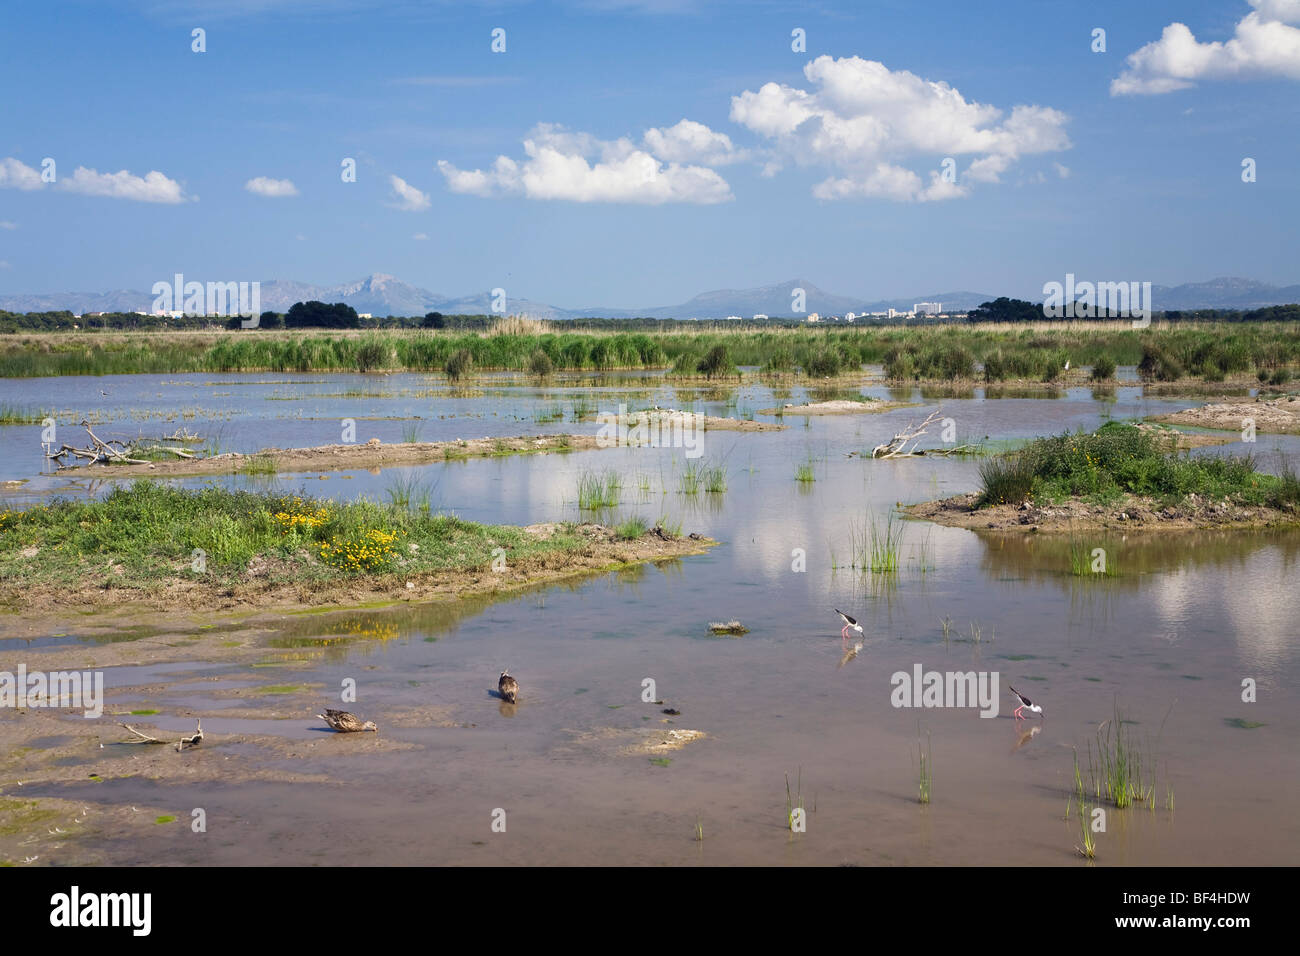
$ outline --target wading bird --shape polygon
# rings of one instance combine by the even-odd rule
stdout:
[[[508,674],[508,668],[500,674],[498,688],[501,697],[508,702],[512,704],[516,703],[518,688],[518,683],[515,678]]]
[[[1023,719],[1022,711],[1027,708],[1033,713],[1043,715],[1043,708],[1039,705],[1034,704],[1031,700],[1018,692],[1012,687],[1008,686],[1012,693],[1017,697],[1020,702],[1020,706],[1014,711],[1014,716],[1018,719]]]
[[[377,732],[377,725],[372,721],[363,722],[352,713],[340,710],[326,708],[325,713],[316,715],[318,719],[325,721],[331,729],[343,733],[370,731]]]
[[[836,614],[839,616],[843,623],[842,632],[842,638],[847,641],[848,632],[851,628],[860,634],[863,633],[863,629],[857,620],[841,611],[835,609]]]

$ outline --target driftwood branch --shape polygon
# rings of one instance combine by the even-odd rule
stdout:
[[[45,457],[61,467],[66,467],[64,459],[70,455],[76,459],[83,459],[90,463],[149,465],[149,460],[132,456],[147,453],[166,452],[181,458],[192,459],[196,457],[196,452],[185,444],[198,440],[199,436],[191,434],[181,428],[171,435],[156,439],[137,439],[130,443],[115,439],[102,440],[93,431],[89,423],[84,420],[80,423],[86,430],[92,444],[84,448],[64,443],[57,451],[51,451],[49,445],[45,445]],[[177,444],[163,444],[170,441]]]
[[[927,433],[927,428],[939,418],[942,410],[935,410],[919,425],[909,424],[905,430],[896,434],[887,442],[876,446],[872,452],[872,458],[898,458],[914,456],[916,446],[919,442],[920,437]],[[911,441],[911,448],[906,447]]]
[[[197,747],[205,737],[200,721],[196,719],[196,732],[192,735],[181,738],[175,745],[175,750],[179,752],[188,747]],[[159,744],[167,744],[169,741],[161,740],[138,730],[126,723],[119,724],[133,734],[136,739],[126,741],[130,743]]]
[[[163,744],[167,742],[141,732],[126,723],[119,724],[136,736],[137,740],[127,741],[133,743],[138,743]]]

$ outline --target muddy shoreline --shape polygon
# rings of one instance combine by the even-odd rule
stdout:
[[[1152,500],[1128,496],[1116,503],[1101,505],[1074,499],[1059,505],[997,505],[976,510],[974,506],[979,494],[971,493],[912,505],[903,509],[906,516],[935,522],[942,525],[980,531],[1064,534],[1101,530],[1118,533],[1174,532],[1213,529],[1253,529],[1300,526],[1300,513],[1265,507],[1245,506],[1189,495],[1186,501],[1172,507]]]
[[[268,448],[256,453],[225,453],[208,458],[153,462],[140,465],[91,464],[61,470],[59,475],[107,477],[186,477],[219,474],[232,474],[267,463],[278,472],[305,472],[411,466],[465,458],[553,452],[584,451],[602,447],[595,436],[582,434],[470,439],[436,442],[382,443],[377,438],[361,444],[339,444],[290,449]]]

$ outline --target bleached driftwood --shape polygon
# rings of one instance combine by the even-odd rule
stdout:
[[[182,458],[196,458],[194,450],[189,447],[163,444],[168,441],[182,443],[195,441],[199,438],[180,429],[171,435],[156,439],[138,439],[129,443],[117,439],[101,440],[93,431],[88,422],[84,420],[80,423],[86,430],[92,444],[84,448],[65,443],[61,445],[58,451],[52,451],[46,445],[46,458],[65,468],[64,457],[70,455],[90,463],[121,464],[150,464],[149,459],[131,457],[136,454],[161,451],[173,454]]]
[[[915,449],[921,436],[927,434],[927,428],[939,418],[941,411],[937,409],[927,417],[923,422],[916,426],[909,424],[905,430],[896,434],[887,442],[876,446],[872,452],[872,458],[893,458],[912,457],[917,455]],[[907,447],[911,441],[911,448]]]
[[[178,753],[187,747],[194,747],[199,745],[205,736],[201,726],[201,721],[196,719],[196,732],[192,735],[183,737],[176,743],[175,748]],[[129,724],[121,723],[120,725],[135,735],[135,739],[126,742],[132,743],[159,744],[165,744],[169,741],[162,740],[137,730]]]

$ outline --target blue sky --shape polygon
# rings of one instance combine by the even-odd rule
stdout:
[[[799,276],[831,292],[877,298],[963,290],[1030,296],[1062,277],[1172,284],[1234,274],[1281,284],[1300,283],[1296,236],[1300,208],[1300,0],[1220,2],[782,3],[670,0],[513,3],[116,0],[9,5],[0,46],[0,294],[144,288],[179,271],[198,281],[286,278],[327,285],[382,271],[449,296],[493,289],[569,308],[676,304],[705,289],[751,287]],[[47,156],[55,160],[56,182],[33,182]],[[357,182],[341,182],[340,162],[356,159]],[[194,27],[206,30],[206,53],[191,52]],[[505,29],[506,52],[491,52],[491,30]],[[1257,181],[1242,183],[1241,161],[1256,160]],[[1090,50],[1096,27],[1106,29],[1106,53]],[[791,51],[793,29],[806,31],[806,52]],[[952,157],[955,183],[939,175]]]

